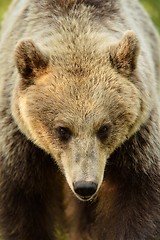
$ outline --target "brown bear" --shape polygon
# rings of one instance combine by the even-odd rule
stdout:
[[[4,240],[54,240],[58,239],[73,240],[160,240],[160,121],[158,91],[158,80],[160,76],[160,64],[159,38],[149,18],[137,1],[128,0],[14,0],[2,26],[0,45],[0,164],[0,231]]]

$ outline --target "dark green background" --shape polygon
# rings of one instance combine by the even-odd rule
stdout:
[[[160,0],[141,0],[141,1],[151,16],[159,31],[160,31]],[[7,8],[8,4],[12,1],[10,0],[0,0],[0,20],[1,20],[4,13]]]

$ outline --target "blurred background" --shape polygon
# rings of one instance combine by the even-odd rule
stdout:
[[[153,21],[157,27],[160,33],[160,0],[140,0],[144,6],[151,16],[153,20]],[[0,21],[2,20],[4,13],[6,10],[8,6],[11,1],[12,0],[0,0]]]

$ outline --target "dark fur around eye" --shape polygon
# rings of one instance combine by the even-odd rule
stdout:
[[[66,127],[59,127],[55,130],[57,131],[58,137],[60,141],[65,143],[69,141],[71,139],[72,135],[72,133],[70,129]]]
[[[111,126],[110,124],[105,124],[101,126],[97,132],[97,137],[100,141],[104,142],[108,137],[110,132]]]

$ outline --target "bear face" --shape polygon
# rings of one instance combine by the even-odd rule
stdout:
[[[136,131],[140,127],[137,123],[141,113],[141,99],[139,91],[130,78],[136,67],[138,51],[138,44],[134,32],[128,31],[118,43],[108,46],[105,53],[102,53],[98,60],[92,56],[86,60],[85,65],[92,67],[85,68],[79,65],[76,70],[76,65],[75,58],[70,59],[70,63],[66,69],[62,64],[57,64],[31,40],[24,40],[19,43],[16,49],[16,63],[19,74],[19,79],[14,90],[12,105],[12,114],[20,129],[28,138],[45,151],[51,155],[65,176],[70,187],[77,197],[83,200],[88,200],[93,197],[100,187],[103,180],[106,162],[112,152]],[[79,183],[92,183],[95,189],[89,193],[80,194],[74,187]],[[75,66],[76,72],[72,68],[73,64]]]

